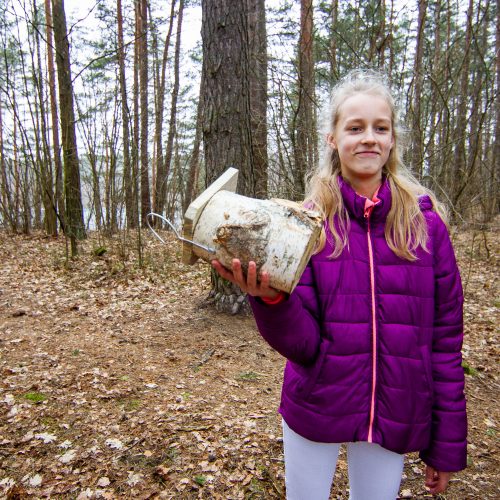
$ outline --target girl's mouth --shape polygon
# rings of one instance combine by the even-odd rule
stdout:
[[[369,156],[367,157],[378,156],[379,154],[379,153],[375,151],[361,151],[355,154],[362,156]]]

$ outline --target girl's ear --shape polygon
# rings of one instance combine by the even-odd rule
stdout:
[[[337,149],[336,143],[334,138],[333,134],[329,133],[331,134],[327,134],[326,139],[328,145],[334,149]]]

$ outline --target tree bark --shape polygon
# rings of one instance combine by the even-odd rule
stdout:
[[[54,63],[53,40],[53,29],[52,12],[50,0],[45,0],[46,34],[47,56],[48,80],[50,95],[51,120],[52,124],[52,140],[55,175],[55,208],[61,227],[64,232],[64,219],[65,209],[64,205],[63,174],[63,168],[60,151],[59,128],[59,120],[57,104],[56,81],[56,77]]]
[[[16,116],[13,126],[13,170],[14,186],[13,209],[12,211],[13,215],[12,219],[13,223],[12,228],[15,233],[19,230],[21,216],[20,210],[21,204],[21,179],[19,155],[18,136],[18,120]],[[17,109],[17,101],[15,92],[12,89],[12,103],[16,113],[18,114]]]
[[[428,146],[429,170],[429,180],[428,184],[434,191],[438,187],[436,181],[440,166],[437,153],[437,143],[439,126],[438,115],[439,92],[434,83],[440,80],[441,71],[441,2],[435,3],[434,22],[434,56],[432,60],[432,78],[433,86],[430,88],[435,90],[431,94],[431,100],[429,124],[430,126],[429,134],[430,134]]]
[[[469,85],[470,50],[472,41],[473,9],[474,5],[473,0],[469,0],[466,21],[466,28],[464,46],[464,58],[461,72],[460,87],[460,98],[458,104],[455,127],[453,135],[454,148],[453,161],[453,183],[452,198],[453,206],[456,207],[463,192],[464,186],[463,180],[466,178],[466,138],[467,116],[467,108],[468,100],[464,97],[468,95]]]
[[[229,191],[222,190],[216,193],[203,208],[198,216],[193,232],[193,241],[212,249],[215,253],[209,252],[198,247],[192,246],[194,254],[208,261],[215,258],[230,269],[233,258],[241,259],[244,271],[250,259],[256,263],[258,275],[264,270],[270,274],[270,285],[290,294],[297,283],[313,251],[322,226],[320,214],[303,209],[299,204],[282,200],[260,200],[241,196]]]
[[[137,227],[138,220],[137,207],[137,201],[134,197],[131,157],[130,152],[130,115],[128,103],[125,68],[125,52],[123,30],[122,0],[117,0],[117,15],[118,47],[117,54],[121,103],[122,129],[123,151],[123,168],[126,218],[128,227],[133,228]]]
[[[151,207],[149,177],[148,144],[148,63],[147,30],[147,0],[139,0],[139,7],[138,11],[139,21],[139,69],[140,91],[140,175],[141,183],[140,187],[141,195],[141,224],[144,228],[146,224],[147,214],[151,212]]]
[[[174,24],[176,0],[171,0],[171,7],[169,25],[164,46],[162,61],[161,75],[158,87],[157,109],[155,120],[156,165],[155,188],[153,208],[155,213],[162,214],[165,204],[165,199],[167,175],[165,166],[166,164],[163,154],[163,124],[164,110],[165,92],[166,72],[171,36]]]
[[[139,192],[140,186],[139,147],[140,141],[140,118],[139,95],[139,82],[140,60],[140,39],[141,35],[140,26],[140,5],[139,0],[134,0],[135,24],[134,58],[133,85],[133,138],[131,151],[132,153],[132,179],[133,195],[137,210],[137,227],[140,227],[139,219],[140,217],[139,209],[140,203],[140,194]]]
[[[249,81],[246,0],[203,0],[202,8],[203,69],[202,73],[204,94],[203,99],[204,108],[203,117],[203,136],[206,170],[206,185],[210,184],[224,172],[230,165],[247,174],[239,177],[238,191],[244,194],[251,194],[251,185],[244,181],[251,169],[251,131],[248,80]]]
[[[64,161],[64,184],[66,204],[66,233],[71,239],[71,255],[76,256],[78,252],[77,240],[86,238],[83,217],[83,211],[81,195],[80,178],[77,143],[75,129],[75,121],[73,97],[73,88],[71,76],[71,68],[68,37],[63,0],[52,0],[52,6],[57,68],[59,88],[59,100],[61,115],[62,142]]]
[[[450,109],[451,103],[451,98],[442,103],[445,104],[441,110],[439,133],[440,156],[439,158],[440,168],[438,174],[438,185],[442,186],[449,198],[452,190],[453,168],[451,165],[453,150],[453,145],[450,137],[452,128],[452,117]],[[450,0],[447,0],[446,7],[446,31],[445,44],[443,52],[442,64],[443,72],[441,81],[446,82],[451,81],[450,72],[451,32],[451,19],[452,13],[450,4]]]
[[[423,73],[422,66],[424,47],[425,42],[424,33],[427,9],[427,0],[419,0],[418,22],[416,46],[414,65],[413,100],[412,119],[412,159],[411,163],[413,171],[418,178],[422,178],[423,172],[423,132],[421,124],[421,104],[423,80]]]
[[[13,209],[12,211],[13,203],[11,193],[11,187],[7,170],[7,164],[4,146],[3,114],[2,94],[0,91],[0,187],[1,203],[0,212],[4,221],[7,221],[13,230],[14,227]]]
[[[249,34],[249,6],[247,0],[202,0],[202,13],[203,69],[202,73],[203,133],[207,186],[219,177],[228,167],[232,166],[239,169],[238,193],[256,197],[258,185],[262,186],[262,172],[257,176],[255,170],[251,115],[252,107],[250,76],[251,72]],[[228,291],[220,279],[212,273],[212,296],[225,295],[234,293],[241,294],[235,286]],[[223,300],[215,304],[222,310],[228,310]],[[261,14],[257,14],[256,20],[262,19]],[[257,7],[264,6],[260,2]]]
[[[338,66],[337,59],[337,43],[338,29],[337,25],[338,21],[338,0],[333,0],[331,8],[331,27],[330,34],[331,32],[330,49],[330,78],[331,82],[338,80],[339,76]]]
[[[267,47],[265,5],[264,0],[247,0],[248,12],[249,71],[250,101],[250,123],[252,134],[251,138],[252,148],[252,180],[254,185],[253,190],[255,197],[262,199],[267,198],[268,168],[267,139],[267,104],[268,100],[267,89]]]
[[[54,196],[54,184],[47,127],[47,121],[46,102],[43,82],[41,53],[40,42],[40,29],[34,29],[37,69],[35,83],[37,88],[39,105],[40,138],[39,143],[41,147],[39,156],[40,166],[40,184],[41,198],[44,209],[44,227],[47,234],[53,236],[57,236],[57,231],[56,204]],[[33,2],[34,21],[38,28],[39,24],[39,15],[36,1]]]
[[[192,200],[196,195],[196,189],[198,184],[199,170],[199,163],[202,129],[203,96],[204,94],[202,86],[203,79],[200,84],[200,89],[197,107],[196,129],[192,152],[189,162],[188,174],[185,189],[182,212],[185,213]]]
[[[495,61],[496,77],[496,81],[497,97],[495,101],[495,121],[494,144],[493,152],[492,181],[496,178],[496,182],[492,182],[492,184],[498,186],[500,182],[500,99],[498,98],[498,94],[500,87],[500,12],[499,3],[497,0],[496,19],[495,45],[496,53]],[[495,199],[496,203],[492,203],[489,216],[493,217],[497,212],[500,207],[500,189],[496,189]]]
[[[174,141],[176,134],[177,105],[180,83],[180,61],[181,39],[182,24],[183,20],[184,0],[180,0],[177,21],[177,30],[175,47],[174,66],[174,84],[172,92],[171,101],[169,125],[165,155],[165,160],[164,177],[161,181],[161,190],[160,190],[163,206],[166,200],[168,177],[169,177],[172,161],[174,145]]]
[[[394,1],[396,0],[391,0],[390,14],[389,23],[389,31],[388,35],[389,39],[389,53],[388,74],[392,80],[394,71],[395,61],[394,35]]]
[[[296,117],[294,147],[294,158],[295,162],[294,175],[294,200],[304,199],[305,194],[305,187],[306,175],[309,169],[313,168],[317,145],[317,139],[315,131],[314,108],[315,104],[313,42],[313,9],[312,0],[301,0],[301,14],[298,63],[298,99]]]

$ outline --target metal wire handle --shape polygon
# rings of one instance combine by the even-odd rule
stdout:
[[[157,217],[167,223],[174,233],[178,240],[185,242],[202,249],[210,253],[215,254],[216,250],[187,239],[179,235],[179,234],[171,222],[163,216],[159,214],[152,212],[147,215],[146,221],[149,228],[151,230],[158,240],[165,244],[166,243],[161,237],[153,228],[149,220],[150,217]]]

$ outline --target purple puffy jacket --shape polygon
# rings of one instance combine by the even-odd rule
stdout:
[[[391,205],[391,194],[388,182],[384,181],[378,193],[379,202],[374,208],[368,220],[364,216],[365,198],[356,194],[348,184],[340,180],[342,195],[351,220],[349,245],[337,259],[328,258],[332,251],[327,225],[327,243],[322,251],[312,257],[297,287],[288,299],[276,305],[267,305],[254,297],[250,300],[259,330],[269,344],[288,359],[285,370],[280,412],[287,423],[295,432],[310,440],[322,442],[370,441],[398,453],[418,451],[425,462],[440,471],[458,471],[466,467],[466,436],[467,428],[461,348],[463,336],[463,298],[460,277],[446,226],[434,211],[429,197],[421,197],[420,206],[428,224],[429,236],[429,253],[419,248],[417,260],[413,262],[397,257],[386,244],[383,227]]]

